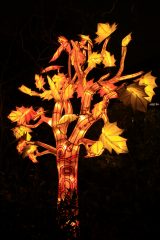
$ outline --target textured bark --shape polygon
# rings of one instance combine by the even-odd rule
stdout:
[[[79,146],[74,145],[70,143],[68,141],[66,142],[62,142],[58,145],[57,152],[57,158],[58,180],[58,200],[57,204],[58,212],[58,222],[61,229],[67,234],[69,240],[70,239],[78,239],[79,233],[78,207],[78,190],[77,186],[78,182],[78,162]]]

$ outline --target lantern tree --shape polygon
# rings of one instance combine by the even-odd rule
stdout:
[[[19,87],[20,91],[31,96],[40,98],[44,101],[52,101],[53,107],[51,116],[46,116],[46,111],[42,106],[36,110],[32,107],[18,106],[7,117],[17,125],[12,129],[17,141],[17,147],[18,153],[24,157],[28,157],[33,163],[37,163],[40,156],[47,154],[52,154],[56,157],[56,161],[58,173],[58,198],[57,203],[60,227],[64,229],[69,229],[72,235],[77,240],[79,230],[78,209],[77,186],[78,162],[80,146],[82,144],[86,149],[86,158],[100,156],[105,149],[111,153],[113,151],[118,154],[127,153],[127,139],[122,136],[123,129],[119,128],[116,121],[111,123],[107,115],[107,110],[110,100],[117,98],[126,105],[130,105],[133,109],[145,112],[148,104],[152,99],[156,85],[155,78],[150,71],[146,73],[142,71],[127,75],[123,75],[124,65],[128,45],[131,40],[131,32],[121,40],[121,53],[119,66],[116,62],[114,55],[110,53],[108,43],[110,39],[117,27],[117,24],[102,23],[98,23],[97,28],[96,37],[93,42],[88,35],[79,35],[79,40],[69,40],[63,36],[58,37],[59,46],[51,58],[48,65],[39,73],[35,75],[35,86],[37,90],[32,90],[24,85]],[[49,125],[54,136],[56,145],[55,147],[43,142],[34,139],[34,129],[39,127],[43,123]],[[104,123],[101,133],[96,141],[86,138],[85,135],[91,126],[101,118]],[[73,112],[73,98],[79,98],[80,102],[80,110],[78,115]],[[64,58],[65,53],[67,57],[67,62],[60,67],[57,62]],[[69,124],[74,121],[74,128],[68,135],[68,130]],[[93,103],[93,95],[98,96],[99,102]],[[99,71],[96,76],[95,69]],[[115,74],[112,74],[113,67]]]

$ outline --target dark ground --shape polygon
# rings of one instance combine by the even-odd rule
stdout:
[[[84,1],[48,1],[41,0],[30,3],[22,1],[21,4],[5,2],[0,10],[0,132],[0,222],[0,240],[12,238],[27,240],[39,240],[60,239],[56,224],[57,175],[55,161],[50,157],[41,159],[39,165],[34,165],[27,159],[23,159],[17,154],[15,141],[10,129],[14,126],[7,120],[7,116],[14,107],[33,104],[32,100],[20,93],[17,89],[22,84],[30,84],[33,77],[47,62],[57,47],[57,38],[60,34],[73,39],[80,33],[85,34],[94,34],[98,22],[117,22],[119,26],[117,36],[121,38],[133,31],[133,42],[129,45],[125,71],[130,73],[141,70],[152,71],[157,77],[157,82],[159,86],[160,74],[160,31],[159,27],[160,17],[158,5],[153,1],[148,2],[142,1]],[[146,238],[155,239],[160,239],[160,222],[159,218],[160,210],[159,204],[160,199],[160,107],[149,107],[146,114],[138,112],[134,113],[129,109],[118,105],[109,110],[111,121],[117,121],[121,127],[125,129],[125,133],[128,140],[129,153],[125,155],[111,155],[106,152],[99,158],[84,159],[84,149],[82,149],[79,165],[79,192],[81,231],[81,240],[118,240],[122,239],[137,240]],[[160,102],[157,88],[153,102]],[[90,134],[95,137],[94,130]]]

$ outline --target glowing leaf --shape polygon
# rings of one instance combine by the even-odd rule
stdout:
[[[40,97],[44,99],[42,100],[49,100],[53,99],[52,91],[50,90],[45,90],[44,92],[40,94]]]
[[[35,145],[30,145],[30,144],[26,146],[23,152],[23,157],[25,157],[29,155],[30,153],[34,153],[37,149],[37,146]]]
[[[63,97],[64,100],[68,100],[70,97],[71,99],[74,92],[74,89],[72,84],[70,84],[65,88],[64,92]]]
[[[75,42],[72,41],[73,49],[71,51],[71,61],[72,65],[79,64],[77,65],[81,65],[85,62],[86,58],[82,51],[80,49]]]
[[[19,153],[22,154],[22,153],[24,149],[27,145],[27,141],[25,139],[21,139],[18,143],[17,147],[16,147]]]
[[[58,123],[59,124],[63,124],[67,122],[71,122],[77,119],[79,117],[75,114],[66,114],[62,116]]]
[[[60,36],[58,39],[58,41],[61,45],[60,46],[54,54],[50,61],[50,62],[55,61],[58,57],[59,59],[59,57],[63,50],[67,51],[66,52],[70,53],[71,49],[70,45],[68,41],[64,36]]]
[[[153,95],[155,95],[155,93],[153,89],[157,87],[157,84],[155,83],[156,79],[156,77],[155,77],[150,73],[152,72],[149,72],[147,73],[139,79],[139,85],[145,86],[144,91],[145,89],[145,91],[148,96],[144,98],[148,101],[151,102]]]
[[[34,154],[37,149],[37,146],[35,145],[28,145],[24,148],[23,153],[23,158],[28,157],[33,163],[37,163],[38,162],[36,158],[35,154]]]
[[[44,79],[41,75],[35,74],[35,83],[36,87],[40,90],[43,88],[44,84],[45,84]]]
[[[95,119],[99,117],[100,113],[101,115],[103,111],[106,107],[106,105],[104,101],[102,101],[94,105],[94,109],[93,107],[92,112],[93,116]]]
[[[45,112],[43,108],[41,106],[36,112],[36,113],[33,119],[34,121],[38,119],[40,116],[44,115],[44,111]]]
[[[26,124],[27,123],[36,116],[36,112],[34,111],[32,107],[28,108],[26,108],[22,106],[23,107],[16,107],[16,111],[12,111],[9,115],[8,117],[12,122],[16,122],[20,125]]]
[[[128,45],[132,38],[131,37],[131,33],[129,34],[125,37],[122,39],[122,46],[124,46],[124,47]]]
[[[20,88],[19,86],[19,90],[24,93],[29,95],[32,96],[32,90],[24,85],[23,84]]]
[[[82,97],[84,93],[84,89],[82,83],[80,82],[79,81],[76,85],[77,98]]]
[[[128,151],[126,143],[127,139],[124,138],[120,136],[119,135],[123,133],[123,130],[118,127],[116,122],[112,123],[107,122],[102,129],[102,134],[100,136],[100,141],[102,141],[104,147],[111,153],[113,149],[117,154],[123,153],[127,153]]]
[[[34,163],[37,163],[38,162],[36,158],[36,154],[35,156],[33,153],[29,153],[31,154],[28,154],[29,159]]]
[[[55,74],[52,78],[52,80],[54,83],[58,91],[61,90],[61,89],[63,86],[66,81],[67,83],[67,80],[64,74],[63,73],[59,73],[58,75]]]
[[[52,95],[56,101],[59,101],[60,100],[60,96],[56,87],[54,83],[50,77],[48,75],[47,77],[48,81],[52,94]]]
[[[96,53],[98,52],[94,52],[89,56],[88,61],[88,66],[92,68],[96,67],[96,64],[100,64],[102,60],[102,58],[101,54]]]
[[[92,156],[97,156],[101,155],[104,150],[103,143],[100,141],[96,141],[89,149],[89,155]]]
[[[31,135],[29,133],[33,131],[29,128],[24,126],[17,126],[19,127],[15,127],[13,130],[13,133],[16,138],[18,139],[25,135],[26,136],[26,140],[29,141],[30,141],[31,137]]]
[[[98,35],[95,39],[96,43],[98,43],[98,44],[102,42],[102,41],[108,37],[116,30],[117,26],[118,25],[114,23],[111,25],[108,23],[98,23],[97,27],[97,31],[96,34]]]
[[[55,61],[60,55],[61,53],[64,49],[63,45],[61,45],[57,50],[52,57],[49,62]]]
[[[68,39],[67,38],[63,36],[59,36],[58,38],[58,42],[61,44],[63,44],[68,43]]]
[[[102,55],[103,57],[103,61],[102,61],[106,68],[107,67],[111,67],[115,66],[115,61],[116,61],[113,54],[112,56],[110,53],[111,52],[105,51],[104,51]]]
[[[42,73],[46,73],[53,70],[58,70],[63,66],[55,65],[53,66],[49,66],[42,70]]]
[[[144,98],[147,96],[144,90],[144,88],[143,86],[139,86],[138,83],[135,83],[131,84],[125,88],[120,89],[118,92],[119,94],[119,98],[126,106],[131,105],[133,109],[134,110],[138,110],[144,112],[147,110],[147,103],[148,103],[146,99]]]
[[[88,35],[83,35],[81,34],[79,35],[84,42],[89,42],[92,47],[92,44],[93,46],[92,41]]]

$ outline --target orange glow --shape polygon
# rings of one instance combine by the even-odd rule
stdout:
[[[57,169],[58,173],[58,208],[60,208],[62,202],[67,199],[71,199],[75,192],[77,196],[78,186],[78,160],[80,145],[83,144],[87,151],[86,157],[95,157],[101,155],[104,150],[119,154],[128,152],[127,143],[127,139],[121,136],[123,130],[119,128],[117,122],[111,123],[107,114],[107,109],[110,102],[114,98],[120,99],[125,105],[129,105],[135,110],[146,111],[148,103],[151,101],[155,93],[153,88],[157,87],[155,82],[156,78],[149,72],[144,74],[142,71],[127,75],[123,75],[124,69],[124,64],[127,52],[127,48],[132,39],[130,33],[121,40],[121,57],[119,65],[115,58],[116,54],[111,54],[108,43],[117,28],[117,24],[102,23],[98,23],[97,28],[96,37],[93,42],[89,35],[79,35],[80,41],[69,40],[63,36],[59,36],[58,41],[59,46],[49,61],[50,65],[45,67],[39,74],[35,74],[34,81],[34,86],[38,91],[34,91],[23,84],[19,89],[23,93],[41,98],[43,105],[43,101],[53,101],[53,108],[48,112],[52,112],[49,117],[45,115],[48,109],[45,112],[43,108],[36,110],[32,107],[18,107],[9,114],[8,118],[17,125],[13,128],[13,133],[18,141],[17,148],[18,152],[24,157],[28,157],[33,163],[37,163],[40,156],[47,154],[52,154],[56,156]],[[56,146],[54,147],[43,142],[31,140],[34,133],[34,128],[38,128],[41,123],[47,123],[51,128],[55,138]],[[95,141],[84,137],[90,127],[100,119],[103,119],[104,125],[98,139]],[[80,98],[81,104],[79,114],[74,114],[72,104],[72,98]],[[66,54],[68,58],[66,63],[67,68],[53,64],[57,59],[61,60],[62,52]],[[102,73],[98,80],[97,77],[90,79],[90,74],[97,66]],[[78,219],[73,222],[66,221],[64,225],[70,224],[74,229],[79,224]],[[71,122],[75,122],[73,130],[68,138],[68,128]],[[100,97],[100,101],[93,104],[93,96],[96,95]],[[77,216],[78,211],[77,209],[72,211],[73,216]],[[114,76],[110,73],[112,69],[116,72]],[[76,199],[76,205],[78,209],[78,203]],[[43,147],[44,151],[40,151]]]

